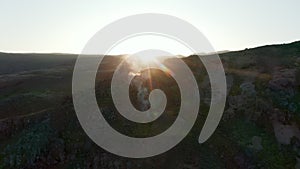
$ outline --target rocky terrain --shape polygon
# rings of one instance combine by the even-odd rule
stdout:
[[[92,142],[82,129],[78,121],[73,108],[71,90],[71,83],[74,64],[76,60],[77,55],[45,54],[12,54],[0,53],[0,169],[104,169],[140,169],[155,168],[216,169],[220,168],[237,169],[300,169],[300,41],[288,44],[272,45],[232,52],[227,52],[219,54],[225,69],[228,93],[226,105],[222,120],[213,136],[203,144],[198,144],[198,137],[208,112],[210,103],[210,85],[208,76],[198,56],[193,55],[182,59],[191,69],[197,81],[201,98],[201,103],[198,118],[193,128],[186,138],[172,150],[154,157],[143,159],[132,159],[116,156],[102,149]],[[149,93],[152,89],[159,88],[165,91],[168,99],[168,104],[165,112],[157,121],[142,125],[128,121],[119,114],[113,104],[110,92],[110,82],[115,69],[122,59],[118,57],[106,57],[100,67],[96,82],[96,93],[99,106],[104,113],[106,120],[117,130],[128,135],[136,137],[147,137],[160,133],[172,125],[180,107],[180,93],[175,81],[164,72],[156,70],[146,70],[135,77],[136,84],[131,84],[130,89],[131,102],[138,110],[146,110],[149,106],[147,100]],[[152,86],[149,85],[149,80],[143,78],[142,74],[151,74]],[[166,64],[173,59],[165,59]]]

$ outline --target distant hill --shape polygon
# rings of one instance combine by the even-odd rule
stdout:
[[[261,56],[262,55],[266,57],[270,57],[271,56],[275,57],[279,56],[292,56],[299,55],[300,51],[300,41],[295,41],[297,42],[294,42],[286,44],[279,44],[262,46],[254,48],[242,50],[242,51],[229,52],[227,53],[221,54],[221,56],[236,55],[238,56],[240,54],[249,54]]]
[[[300,57],[300,41],[296,41],[296,42],[285,44],[268,45],[239,51],[225,51],[217,52],[221,58],[224,63],[230,63],[230,66],[240,68],[247,66],[242,63],[247,62],[248,66],[251,65],[251,60],[249,63],[249,59],[252,59],[253,64],[258,66],[268,64],[267,66],[274,66],[278,65],[283,64],[287,65],[296,62],[296,58]],[[64,65],[74,66],[76,59],[78,55],[74,54],[29,54],[7,53],[0,53],[0,74],[5,74],[16,73],[24,71],[52,68],[56,66],[66,66]],[[193,55],[186,57],[178,57],[183,59],[183,60],[190,63],[190,65],[197,65],[198,61],[194,60],[199,57]],[[203,56],[208,56],[211,54],[200,54]],[[114,60],[115,59],[109,59],[105,61]],[[165,59],[169,60],[167,56]]]
[[[300,61],[300,41],[285,44],[268,45],[239,51],[233,51],[224,53],[220,53],[219,55],[225,67],[235,68],[239,69],[248,68],[252,68],[252,69],[256,68],[264,72],[271,72],[275,67],[282,66],[287,67],[294,66],[294,64]],[[198,66],[200,61],[197,55],[192,55],[182,59],[190,65]],[[209,55],[200,55],[205,57],[205,56],[209,57]]]
[[[27,54],[5,53],[0,53],[0,74],[6,74],[15,73],[32,70],[45,69],[57,66],[66,64],[71,65],[75,63],[77,55],[55,54]]]

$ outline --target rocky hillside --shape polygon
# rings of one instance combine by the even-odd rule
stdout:
[[[201,100],[199,115],[195,125],[189,135],[173,149],[163,154],[148,159],[133,159],[118,157],[100,148],[89,139],[79,124],[74,111],[71,96],[71,80],[75,57],[58,60],[56,56],[51,59],[43,60],[43,66],[29,66],[24,62],[23,68],[2,68],[0,79],[0,117],[0,168],[7,169],[33,169],[37,168],[54,169],[82,168],[91,169],[103,168],[108,169],[164,168],[193,169],[199,168],[258,169],[262,168],[271,169],[300,169],[300,41],[288,44],[272,45],[219,54],[225,69],[228,91],[227,102],[222,120],[213,136],[206,143],[199,145],[197,140],[210,105],[210,84],[206,71],[197,56],[190,56],[183,59],[194,73],[200,90]],[[143,107],[150,91],[156,88],[164,90],[170,101],[164,114],[157,122],[144,125],[134,124],[120,116],[113,104],[110,93],[110,82],[114,70],[120,62],[120,58],[109,58],[101,65],[105,70],[99,72],[96,83],[96,93],[99,106],[104,113],[106,120],[117,130],[131,136],[140,137],[146,137],[160,133],[169,127],[176,118],[180,103],[178,88],[174,80],[161,71],[153,70],[147,70],[141,73],[152,74],[153,85],[149,86],[149,80],[142,79],[142,75],[135,77],[138,85],[131,84],[130,89],[131,101],[136,108],[142,110],[148,107]],[[18,54],[13,54],[13,60],[9,57],[0,57],[7,63],[23,63],[22,59],[18,61]],[[30,63],[42,63],[36,58],[32,58]],[[169,58],[164,62],[170,62]]]

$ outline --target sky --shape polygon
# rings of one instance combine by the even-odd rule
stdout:
[[[133,0],[91,0],[87,1],[79,0],[0,0],[0,51],[7,52],[80,53],[87,42],[96,32],[106,25],[118,19],[135,14],[144,13],[159,13],[172,15],[183,19],[197,27],[208,39],[216,51],[229,50],[239,50],[269,44],[288,43],[293,41],[300,40],[300,23],[299,19],[300,13],[300,1],[298,0],[230,0],[166,0],[153,0],[149,1]],[[178,44],[177,45],[167,40],[158,40],[153,37],[145,37],[130,40],[118,49],[113,50],[114,54],[120,53],[121,54],[134,52],[132,46],[136,46],[141,44],[140,42],[150,41],[147,43],[143,43],[145,47],[155,47],[160,46],[173,54],[189,54],[189,52]]]

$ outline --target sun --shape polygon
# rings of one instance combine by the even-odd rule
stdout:
[[[157,55],[151,55],[147,54],[149,55],[130,55],[126,56],[126,61],[130,67],[134,72],[139,74],[141,70],[143,70],[153,68],[157,68],[163,71],[167,74],[172,76],[174,74],[164,63],[165,58],[161,56]]]
[[[148,67],[154,64],[156,64],[162,61],[160,60],[159,56],[153,55],[127,55],[126,58],[127,62],[132,65],[134,65],[140,67]]]
[[[137,59],[139,60],[136,60],[142,64],[149,64],[157,61],[158,59],[158,57],[156,56],[137,56]]]

